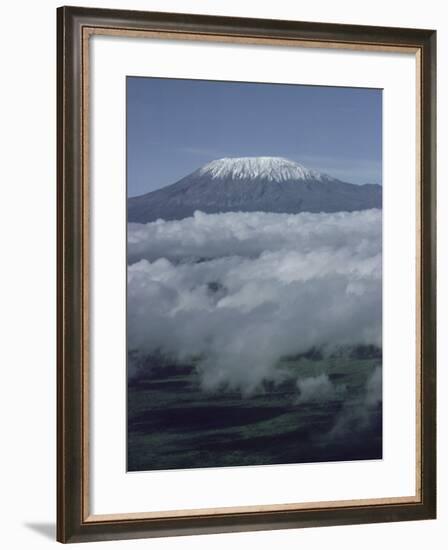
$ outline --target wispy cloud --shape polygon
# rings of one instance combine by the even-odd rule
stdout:
[[[326,156],[305,154],[303,155],[298,154],[294,156],[295,160],[301,162],[309,167],[328,174],[332,176],[347,182],[360,184],[369,183],[373,183],[382,184],[382,162],[369,159],[358,159]]]
[[[209,148],[189,146],[183,146],[178,148],[179,152],[192,155],[205,157],[206,156],[212,158],[210,159],[215,159],[219,157],[228,156],[230,152]]]

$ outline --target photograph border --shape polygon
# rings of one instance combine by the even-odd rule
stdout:
[[[436,518],[436,133],[436,32],[432,30],[393,28],[184,14],[63,7],[57,10],[57,245],[58,253],[57,270],[58,361],[57,376],[57,539],[61,542],[74,542],[209,533],[278,529]],[[89,383],[89,187],[88,178],[89,156],[89,66],[89,39],[93,34],[276,45],[281,46],[339,48],[367,51],[415,53],[417,69],[417,179],[416,183],[417,213],[416,257],[417,261],[417,340],[416,496],[378,499],[215,509],[172,511],[135,514],[91,515],[89,511]]]

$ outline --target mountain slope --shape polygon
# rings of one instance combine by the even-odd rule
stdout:
[[[285,213],[353,211],[382,207],[382,190],[380,185],[357,185],[346,183],[305,167],[299,163],[278,157],[246,157],[232,159],[226,158],[213,161],[170,186],[136,197],[128,199],[128,222],[147,223],[158,219],[173,220],[192,216],[196,210],[211,213],[238,211],[252,212],[257,211]]]

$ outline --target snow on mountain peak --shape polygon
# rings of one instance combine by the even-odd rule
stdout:
[[[214,179],[223,179],[242,180],[260,178],[271,181],[280,182],[291,180],[303,180],[332,181],[334,178],[316,171],[309,169],[295,161],[280,157],[242,157],[238,158],[223,158],[212,161],[198,170],[199,175],[207,175]]]

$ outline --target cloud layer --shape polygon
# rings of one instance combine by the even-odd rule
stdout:
[[[195,214],[192,218],[169,222],[159,221],[143,225],[130,223],[128,233],[128,348],[143,355],[160,353],[177,361],[197,361],[204,387],[212,389],[224,386],[252,392],[265,380],[273,380],[282,375],[277,366],[282,357],[302,353],[314,347],[331,351],[340,347],[362,344],[381,345],[381,210],[370,210],[350,213],[318,214],[303,213],[294,215],[262,213]]]

